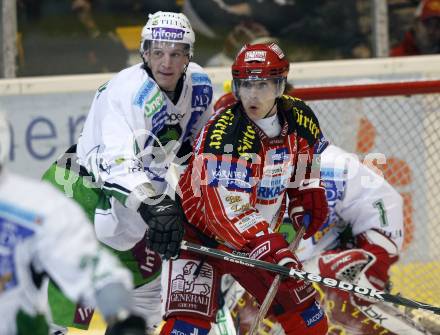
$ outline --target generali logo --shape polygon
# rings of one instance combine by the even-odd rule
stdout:
[[[189,260],[184,262],[173,262],[173,276],[171,283],[170,291],[168,297],[168,312],[177,311],[189,311],[208,316],[211,312],[211,305],[213,281],[214,274],[212,266],[206,263],[201,265],[198,261]]]

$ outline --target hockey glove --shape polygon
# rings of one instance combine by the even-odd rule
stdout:
[[[347,281],[354,284],[375,289],[382,291],[384,290],[389,279],[388,271],[390,267],[398,258],[394,251],[398,252],[393,243],[383,235],[374,231],[360,234],[356,236],[356,243],[357,249],[343,250],[335,250],[324,252],[320,257],[318,263],[321,275]],[[355,295],[353,302],[357,305],[367,305],[375,301],[367,299],[360,295]],[[386,242],[384,245],[373,244],[368,235],[383,236],[379,239]],[[395,249],[390,254],[386,249],[388,244],[392,248],[389,250]]]
[[[328,212],[328,207],[325,190],[320,179],[309,179],[302,181],[298,189],[292,191],[289,195],[291,198],[289,204],[289,215],[296,231],[299,231],[300,227],[304,225],[306,227],[306,231],[304,235],[304,240],[314,235],[320,228],[327,218]]]
[[[276,233],[269,234],[261,236],[249,242],[248,246],[251,250],[249,257],[251,258],[258,259],[284,266],[291,267],[298,269],[302,269],[302,265],[295,254],[288,249],[288,245],[282,234]],[[309,304],[315,293],[313,286],[309,283],[296,279],[288,278],[282,282],[279,289],[279,294],[282,293],[288,296],[292,296],[295,304],[299,305],[302,304]]]
[[[143,318],[135,315],[129,315],[128,317],[123,319],[124,320],[119,320],[113,323],[110,323],[104,335],[146,335],[146,324]]]
[[[251,251],[249,255],[250,258],[263,260],[269,262],[281,265],[289,264],[290,267],[300,268],[300,263],[296,256],[288,249],[288,245],[282,234],[278,233],[269,234],[263,235],[252,240],[248,244]]]
[[[389,270],[392,264],[394,264],[398,259],[398,250],[394,242],[381,233],[375,230],[371,230],[364,233],[357,235],[355,241],[357,247],[364,250],[373,256],[372,262],[365,267],[361,272],[356,282],[357,285],[362,285],[366,286],[370,285],[376,289],[381,291],[385,289],[389,280]],[[358,305],[359,305],[366,301],[363,299],[355,299]]]
[[[353,283],[357,280],[362,270],[369,264],[373,262],[373,255],[361,249],[340,250],[335,250],[327,251],[321,254],[318,261],[320,275]]]
[[[149,249],[158,253],[165,259],[177,257],[180,249],[180,245],[184,234],[183,221],[183,213],[179,204],[168,196],[162,196],[162,200],[158,203],[153,205],[149,205],[145,203],[141,203],[138,211],[148,226],[146,237],[146,244]],[[149,199],[156,200],[161,197],[157,196]]]

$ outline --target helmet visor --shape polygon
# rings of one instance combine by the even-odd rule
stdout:
[[[268,79],[264,78],[248,79],[233,79],[233,90],[236,97],[241,100],[244,97],[250,97],[255,96],[264,99],[262,98],[274,99],[282,95],[284,90],[285,84],[284,78]]]
[[[265,117],[275,104],[276,98],[283,94],[284,86],[284,79],[233,79],[234,93],[241,102],[248,116],[255,120]]]
[[[170,52],[175,52],[182,55],[183,56],[189,56],[190,52],[190,46],[187,44],[177,42],[161,41],[155,41],[145,40],[143,48],[145,52],[150,51],[158,51],[158,50]]]
[[[171,61],[177,63],[186,61],[189,56],[189,45],[181,43],[167,42],[151,41],[147,50],[149,56],[151,60],[161,60],[165,55],[169,55]]]

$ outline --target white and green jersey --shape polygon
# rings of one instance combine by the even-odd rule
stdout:
[[[132,279],[130,273],[122,267],[114,257],[98,246],[92,227],[80,207],[48,184],[18,176],[4,171],[0,177],[0,334],[44,334],[45,321],[49,316],[45,286],[40,275],[45,273],[55,281],[67,297],[75,301],[82,301],[94,305],[94,292],[104,286],[112,282],[122,283],[130,290]]]
[[[180,97],[176,104],[172,102],[145,70],[142,64],[135,65],[120,72],[97,91],[78,143],[77,152],[80,164],[96,177],[100,178],[105,183],[104,187],[115,192],[115,196],[123,203],[126,196],[137,186],[148,182],[153,184],[157,194],[163,193],[167,186],[165,176],[170,162],[176,159],[176,155],[183,143],[187,142],[191,145],[199,131],[211,115],[212,87],[210,79],[201,67],[194,63],[189,63],[184,80]]]
[[[301,240],[296,253],[302,262],[308,260],[320,254],[324,251],[334,248],[339,241],[341,232],[349,225],[354,236],[372,229],[378,230],[396,245],[397,251],[400,251],[403,243],[403,201],[401,195],[380,175],[360,162],[357,157],[334,145],[329,145],[321,155],[321,178],[324,184],[329,208],[329,215],[325,223],[321,226],[320,230],[307,240]]]
[[[127,197],[136,187],[146,183],[153,185],[156,194],[170,193],[167,173],[171,162],[179,164],[179,160],[186,160],[178,157],[179,151],[182,147],[191,148],[197,134],[212,114],[211,107],[213,90],[210,79],[201,67],[193,62],[188,64],[179,100],[174,104],[149,75],[140,63],[120,72],[97,91],[77,146],[77,153],[80,165],[84,166],[91,174],[101,181],[103,189],[108,196],[106,201],[101,201],[96,210],[94,221],[96,234],[100,241],[117,250],[124,251],[132,248],[144,237],[146,225],[133,207],[126,204]]]

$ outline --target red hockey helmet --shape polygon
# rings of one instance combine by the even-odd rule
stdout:
[[[440,16],[440,0],[422,0],[416,10],[415,14],[416,18],[418,18],[423,21],[424,20],[435,17],[439,18]]]
[[[278,96],[282,94],[283,92],[289,70],[289,63],[280,47],[275,43],[263,44],[245,45],[238,54],[232,66],[233,88],[234,95],[239,99],[238,90],[241,82],[252,80],[263,80],[274,79],[278,85]]]
[[[263,44],[245,45],[238,54],[232,66],[232,77],[235,79],[257,79],[286,78],[289,70],[289,63],[280,47],[275,42],[270,44]]]

